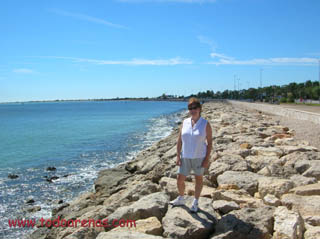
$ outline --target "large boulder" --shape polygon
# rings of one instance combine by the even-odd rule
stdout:
[[[186,200],[186,206],[169,206],[168,211],[162,221],[164,231],[163,236],[166,237],[179,239],[202,238],[206,238],[213,232],[215,224],[219,215],[215,212],[212,206],[212,200],[207,198],[201,197],[199,199],[199,208],[200,210],[196,213],[191,213],[189,210],[193,201],[193,197],[185,196]]]
[[[143,219],[135,221],[135,226],[129,227],[117,227],[111,230],[114,231],[119,231],[128,230],[135,231],[152,235],[156,235],[161,236],[163,231],[162,225],[160,221],[155,217],[149,217],[151,218]]]
[[[314,183],[316,184],[312,184],[300,186],[293,188],[290,191],[290,193],[293,193],[298,195],[307,196],[316,195],[320,196],[320,183]]]
[[[256,191],[257,193],[258,189],[258,180],[261,176],[257,174],[251,172],[243,171],[245,172],[231,171],[227,171],[220,175],[219,175],[217,179],[218,185],[225,184],[233,184],[238,186],[239,188],[244,189],[251,195],[253,196]]]
[[[252,147],[251,151],[252,153],[252,155],[267,156],[274,156],[281,157],[283,155],[283,151],[280,148],[276,147]]]
[[[310,168],[305,171],[302,175],[306,177],[313,177],[317,179],[318,180],[320,180],[320,161],[313,161]]]
[[[288,192],[289,192],[290,189],[294,187],[294,183],[290,180],[277,178],[271,177],[263,177],[258,180],[258,190],[260,194],[261,197],[263,197],[267,195],[267,194],[271,194],[274,195],[279,198],[284,194]]]
[[[104,195],[109,196],[118,190],[118,186],[122,184],[121,183],[133,175],[125,169],[123,168],[118,167],[116,168],[106,169],[99,172],[98,177],[95,182],[95,190],[98,194],[99,191],[99,195]]]
[[[285,154],[290,154],[294,152],[303,152],[312,151],[316,152],[319,150],[316,147],[304,145],[299,145],[295,146],[278,146],[284,153]]]
[[[241,207],[258,207],[263,206],[263,201],[252,196],[246,191],[242,189],[240,190],[236,190],[233,189],[229,190],[219,190],[215,191],[212,195],[212,197],[214,201],[219,200],[232,201],[237,203]]]
[[[239,205],[235,202],[233,201],[219,200],[215,200],[212,205],[214,209],[219,211],[222,214],[226,214],[234,210],[236,210],[240,209]]]
[[[279,206],[281,207],[277,207],[274,213],[274,230],[273,239],[283,239],[287,238],[294,239],[301,239],[303,238],[304,228],[304,224],[303,220],[298,212],[291,211],[289,210],[284,206]]]
[[[273,163],[278,161],[280,159],[276,156],[267,156],[255,155],[257,156],[252,155],[245,158],[245,159],[248,163],[252,169],[254,171],[252,172],[257,172],[264,168],[264,167],[272,164]]]
[[[320,226],[320,195],[304,196],[293,194],[289,193],[291,194],[284,194],[281,198],[281,203],[289,209],[293,210],[298,211],[304,220],[306,222],[311,225],[316,226]]]
[[[317,182],[316,178],[310,177],[306,177],[302,175],[297,174],[290,176],[290,180],[294,183],[295,187],[306,185],[313,184],[317,183]]]
[[[235,238],[240,239],[268,239],[272,238],[273,228],[273,217],[274,207],[265,206],[264,207],[254,208],[245,208],[238,210],[233,211],[228,214],[224,215],[218,222],[215,228],[215,232],[210,239],[231,239]]]
[[[169,197],[166,193],[162,192],[157,192],[143,197],[129,206],[121,207],[119,208],[107,217],[108,221],[119,220],[119,218],[124,219],[136,220],[143,219],[154,216],[158,218],[158,220],[162,220],[162,219],[166,212],[168,207]]]
[[[305,233],[304,234],[304,239],[319,239],[320,237],[320,227],[308,227]]]
[[[160,186],[154,183],[149,180],[141,181],[143,180],[135,180],[125,185],[125,188],[113,194],[109,197],[104,200],[103,205],[107,205],[116,208],[120,206],[125,206],[131,202],[137,201],[138,200],[142,197],[158,191],[160,191]]]

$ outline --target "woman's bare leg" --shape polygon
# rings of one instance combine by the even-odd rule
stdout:
[[[177,185],[179,193],[180,196],[184,196],[185,188],[185,184],[186,176],[185,176],[182,174],[178,174],[177,181]]]
[[[201,175],[199,176],[195,175],[195,198],[198,199],[199,199],[203,186],[203,176]]]

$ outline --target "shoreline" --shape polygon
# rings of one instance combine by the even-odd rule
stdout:
[[[107,219],[110,221],[116,219],[125,219],[136,220],[137,228],[111,228],[97,227],[93,228],[83,227],[56,228],[39,227],[28,237],[34,239],[55,239],[96,238],[100,239],[123,238],[206,238],[217,239],[243,237],[261,239],[270,238],[285,234],[290,238],[291,227],[286,226],[294,220],[295,235],[317,235],[320,231],[320,221],[317,216],[320,212],[320,156],[319,149],[295,139],[293,131],[287,127],[279,124],[269,115],[256,112],[251,112],[222,103],[204,103],[202,116],[210,121],[213,129],[213,148],[210,167],[205,173],[203,189],[199,201],[199,206],[202,210],[195,215],[188,212],[194,193],[193,176],[188,176],[186,182],[186,196],[187,205],[183,207],[172,207],[167,203],[177,196],[175,159],[178,127],[173,130],[170,135],[143,150],[132,160],[113,168],[100,171],[94,183],[94,191],[83,194],[72,201],[53,210],[52,220],[59,217],[68,220],[91,218],[95,220]],[[304,165],[298,165],[302,160]]]
[[[183,115],[185,109],[181,109],[168,113],[162,114],[156,117],[157,121],[161,120],[161,123],[156,123],[154,120],[150,121],[151,128],[146,128],[148,134],[142,137],[143,143],[142,141],[139,147],[132,147],[132,149],[126,156],[115,164],[125,164],[138,154],[152,146],[147,146],[153,141],[152,145],[158,141],[159,136],[166,139],[166,132],[162,130],[156,130],[160,125],[164,129],[170,129],[170,133],[174,129],[172,128],[176,127],[176,123]],[[87,193],[91,193],[94,189],[94,180],[96,180],[98,176],[98,173],[103,169],[99,168],[94,179],[90,179],[90,187],[82,191],[78,195],[71,198],[58,196],[57,200],[54,196],[54,200],[49,200],[52,202],[43,202],[47,203],[48,207],[51,207],[47,215],[47,209],[44,205],[41,200],[36,200],[37,197],[34,197],[36,202],[32,204],[25,203],[27,204],[22,205],[23,208],[32,208],[36,209],[39,204],[41,206],[40,217],[45,214],[44,218],[51,218],[51,212],[56,208],[51,208],[53,206],[58,207],[62,205],[62,203],[68,203],[74,200],[83,194]],[[29,213],[22,217],[30,217],[34,215],[38,217],[38,213]],[[63,178],[58,168],[57,174],[53,172],[52,177],[53,174]],[[4,221],[4,224],[5,230],[9,230],[7,222]],[[13,233],[14,235],[17,231],[17,227]],[[28,234],[23,233],[22,238]],[[52,165],[57,167],[53,161]],[[44,182],[44,186],[46,187],[46,182]],[[10,238],[14,238],[12,235],[10,235]],[[126,160],[126,161],[121,163],[122,160]],[[15,218],[20,218],[20,215]],[[69,173],[68,177],[72,175]],[[50,185],[55,185],[55,183]],[[64,188],[67,190],[69,188]]]

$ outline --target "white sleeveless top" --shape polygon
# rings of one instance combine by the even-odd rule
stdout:
[[[200,117],[194,126],[192,127],[191,117],[184,120],[183,123],[181,134],[182,142],[182,157],[185,158],[204,158],[206,155],[207,146],[206,141],[206,130],[207,120],[206,120],[200,116]]]

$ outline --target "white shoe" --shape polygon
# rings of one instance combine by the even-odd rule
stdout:
[[[182,197],[178,196],[177,198],[171,201],[170,200],[170,204],[176,206],[181,205],[185,205],[185,199]]]
[[[197,203],[193,203],[190,209],[190,211],[196,213],[194,212],[198,212],[198,204]]]

